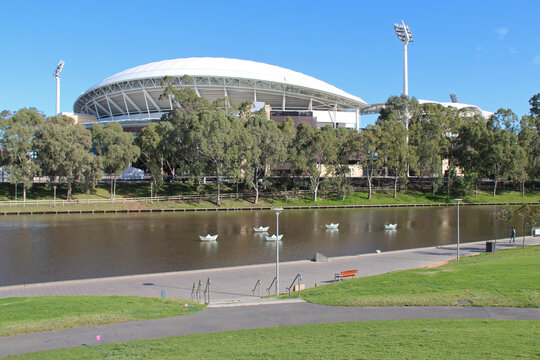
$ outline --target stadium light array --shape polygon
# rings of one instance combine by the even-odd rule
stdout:
[[[54,73],[53,72],[53,76],[56,80],[56,110],[55,115],[58,115],[60,112],[60,74],[65,64],[63,60],[60,60]]]
[[[414,41],[411,33],[409,28],[402,19],[402,24],[394,23],[394,28],[397,36],[400,41],[403,42],[403,64],[404,68],[403,81],[403,94],[408,96],[408,75],[407,52],[407,47],[408,43]]]

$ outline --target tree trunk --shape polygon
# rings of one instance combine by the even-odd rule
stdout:
[[[113,195],[114,193],[113,197],[115,200],[116,196],[116,191],[117,177],[115,173],[114,180],[114,182]]]
[[[221,206],[221,202],[220,185],[220,173],[218,169],[216,172],[217,191],[217,206]]]
[[[254,204],[258,204],[259,194],[258,179],[254,179],[256,180],[254,187],[255,192],[256,196],[255,194],[255,200]]]
[[[475,187],[475,200],[478,196],[478,185],[476,182]]]
[[[496,195],[497,185],[498,184],[497,177],[495,177],[494,182],[493,193],[493,197],[497,196]]]
[[[369,170],[371,171],[368,171],[368,200],[371,200],[372,196],[372,182],[373,170]]]
[[[524,197],[525,193],[525,181],[522,181],[521,186],[522,184],[522,197]]]
[[[26,202],[26,185],[23,181],[23,202]]]
[[[398,179],[397,175],[394,179],[394,199],[397,199],[397,185]]]
[[[113,183],[111,178],[110,181],[110,198],[113,199]]]
[[[67,200],[71,200],[72,190],[72,185],[70,180],[68,180],[67,183]]]

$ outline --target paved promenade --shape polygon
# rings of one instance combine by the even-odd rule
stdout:
[[[96,335],[100,334],[104,343],[231,330],[332,322],[407,319],[459,319],[463,318],[494,319],[540,320],[540,309],[463,307],[350,307],[328,306],[306,303],[300,300],[266,300],[264,305],[251,306],[249,302],[257,303],[251,291],[256,281],[261,279],[265,288],[274,276],[275,264],[168,273],[12,286],[0,287],[0,297],[58,295],[119,295],[160,296],[163,289],[169,297],[190,299],[192,283],[210,277],[212,281],[212,304],[207,310],[187,316],[113,324],[5,337],[0,337],[0,357],[37,351],[79,346],[87,346],[90,353],[97,344]],[[349,269],[359,269],[359,277],[399,270],[436,265],[456,258],[456,245],[406,250],[376,254],[330,258],[328,262],[297,261],[281,263],[282,293],[297,273],[301,273],[305,284],[309,287],[334,281],[334,273]],[[460,254],[464,256],[485,252],[485,241],[481,242],[462,244]],[[497,241],[497,249],[519,246],[521,239],[514,245],[509,245],[507,239]],[[527,245],[540,244],[540,238],[530,238],[525,239]]]
[[[266,295],[266,291],[275,275],[275,264],[264,264],[215,269],[128,276],[20,285],[0,287],[0,298],[26,296],[83,295],[111,295],[160,297],[163,289],[168,297],[173,298],[190,299],[194,282],[202,281],[203,289],[207,278],[211,279],[211,302],[244,301],[254,298],[252,291],[259,279],[261,283],[260,295]],[[314,262],[309,260],[280,263],[280,292],[284,292],[298,273],[302,274],[302,283],[309,287],[324,284],[334,280],[334,274],[344,270],[357,269],[359,277],[374,275],[388,272],[430,266],[456,258],[456,245],[441,246],[352,256],[330,258],[328,262]],[[485,241],[471,243],[465,243],[460,245],[460,255],[465,256],[485,252]],[[508,239],[497,240],[497,249],[520,246],[522,239],[518,238],[516,244],[508,245]],[[540,238],[526,237],[526,245],[539,244]]]
[[[350,307],[328,306],[306,303],[285,303],[273,305],[247,306],[212,308],[191,315],[161,319],[121,323],[7,337],[0,337],[0,356],[12,355],[38,351],[69,347],[86,346],[90,357],[97,343],[96,335],[101,335],[101,343],[108,343],[202,333],[230,330],[262,328],[305,324],[379,320],[412,319],[495,319],[540,320],[540,309],[464,307]]]

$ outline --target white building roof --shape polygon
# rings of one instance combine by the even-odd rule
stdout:
[[[353,101],[363,104],[367,104],[362,99],[318,79],[295,71],[272,65],[247,60],[203,57],[201,58],[181,58],[154,62],[128,69],[109,77],[87,90],[87,92],[110,84],[134,80],[152,78],[162,78],[166,76],[208,76],[253,79],[285,84],[307,88],[348,98]]]
[[[481,115],[485,118],[487,119],[491,117],[494,113],[482,109],[475,105],[466,104],[462,103],[446,102],[441,102],[429,100],[418,100],[419,104],[423,104],[428,103],[438,104],[447,107],[453,107],[459,110],[469,108],[474,112]]]

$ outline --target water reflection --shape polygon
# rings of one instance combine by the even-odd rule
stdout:
[[[271,211],[242,212],[139,214],[49,215],[4,217],[0,223],[0,285],[71,279],[172,271],[275,262],[275,243],[265,241],[265,236],[275,234],[275,213]],[[320,210],[284,210],[279,217],[280,234],[285,234],[280,245],[280,259],[286,261],[313,258],[315,251],[330,257],[373,252],[377,249],[385,251],[456,243],[456,207],[436,208],[336,209]],[[460,237],[462,242],[505,237],[508,231],[505,226],[493,223],[489,214],[495,211],[494,207],[461,207]],[[220,234],[216,243],[202,243],[198,235]],[[268,233],[256,233],[253,228],[262,225],[269,226]],[[384,224],[397,223],[397,231],[385,231]],[[340,223],[338,230],[326,230],[325,224]]]

